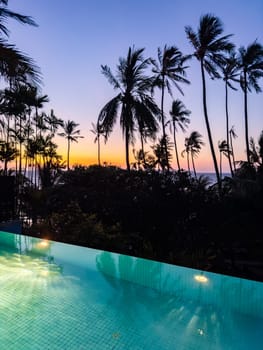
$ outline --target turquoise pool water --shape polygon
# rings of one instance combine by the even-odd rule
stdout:
[[[259,350],[263,350],[263,283],[198,271],[147,260],[91,249],[2,232],[0,232],[0,350],[78,350],[83,349],[98,350],[142,350]]]

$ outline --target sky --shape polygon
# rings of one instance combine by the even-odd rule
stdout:
[[[47,112],[54,108],[55,115],[65,120],[73,120],[78,123],[83,139],[71,146],[71,164],[94,164],[97,160],[97,147],[94,143],[94,136],[90,131],[92,122],[96,122],[99,112],[106,103],[117,94],[101,72],[101,65],[108,65],[115,73],[119,58],[127,55],[129,45],[145,49],[145,57],[157,58],[157,48],[166,45],[175,45],[185,54],[191,54],[193,50],[186,37],[184,27],[189,24],[196,31],[201,15],[208,13],[218,16],[224,24],[224,34],[234,34],[232,40],[237,48],[251,44],[256,39],[263,44],[263,0],[197,0],[74,0],[9,0],[9,8],[19,13],[32,16],[39,27],[24,26],[11,20],[7,22],[11,33],[8,41],[14,44],[23,52],[32,57],[40,68],[43,76],[42,94],[48,94],[50,101],[43,109]],[[203,114],[200,69],[198,62],[191,60],[186,76],[191,82],[190,86],[180,85],[184,92],[184,96],[174,89],[174,99],[180,98],[191,112],[191,123],[186,133],[178,132],[178,145],[180,153],[184,147],[184,138],[195,130],[202,133],[205,145],[195,163],[199,172],[213,171],[212,159],[210,153]],[[207,90],[208,112],[216,151],[219,140],[225,139],[224,83],[220,80],[216,81],[207,80]],[[238,138],[233,142],[237,161],[245,158],[243,96],[240,91],[230,91],[229,102],[230,126],[234,125]],[[118,121],[106,145],[102,144],[101,159],[109,164],[125,166],[125,148]],[[263,95],[254,93],[249,95],[249,135],[257,139],[263,127]],[[66,140],[58,137],[59,153],[66,156]],[[172,102],[172,97],[165,95],[165,110],[168,117]],[[182,159],[182,166],[186,169],[186,159]],[[223,170],[229,171],[225,159]],[[160,104],[158,93],[155,101]],[[139,150],[139,142],[134,147]],[[263,87],[263,78],[260,85]]]

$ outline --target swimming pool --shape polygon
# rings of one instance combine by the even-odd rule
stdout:
[[[0,231],[0,348],[10,350],[97,350],[140,350],[245,350],[249,349],[258,350],[263,348],[263,283],[200,271],[118,254],[23,236]]]

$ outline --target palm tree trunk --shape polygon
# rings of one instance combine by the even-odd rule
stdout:
[[[247,161],[250,165],[249,148],[249,144],[248,127],[248,118],[247,101],[247,74],[248,73],[244,72],[244,86],[245,84],[244,91],[244,104],[245,122],[245,135],[246,149]]]
[[[19,115],[19,137],[20,135],[19,144],[19,176],[23,175],[22,174],[22,117],[23,116]]]
[[[140,131],[141,144],[141,148],[143,156],[143,162],[145,166],[146,163],[145,157],[144,146],[143,133],[141,132]]]
[[[125,146],[126,162],[126,166],[128,171],[130,171],[129,155],[129,133],[127,128],[126,127],[125,134]]]
[[[6,159],[4,159],[4,173],[5,177],[7,174],[7,170],[8,166],[7,168],[8,162],[8,160]]]
[[[70,141],[68,138],[67,156],[67,169],[69,172],[69,163],[70,149]]]
[[[191,152],[191,156],[193,169],[194,173],[195,179],[197,179],[196,169],[195,168],[194,159],[193,152]]]
[[[220,150],[220,179],[222,179],[222,153]]]
[[[229,121],[228,104],[228,95],[227,80],[225,83],[225,100],[226,118],[226,136],[228,150],[227,155],[228,160],[229,164],[230,171],[231,173],[232,178],[233,176],[233,170],[231,161],[230,154],[229,134]],[[221,174],[222,176],[222,171]]]
[[[10,122],[10,116],[5,117],[7,118],[7,129],[6,138],[6,142],[9,143],[9,136]]]
[[[187,162],[189,175],[191,173],[190,170],[190,164],[189,155],[189,151],[187,151]]]
[[[15,148],[17,152],[17,120],[15,116],[14,126],[15,132]],[[18,159],[16,158],[18,158],[16,155],[15,163],[15,167],[16,177],[17,175],[18,163]]]
[[[176,137],[175,124],[173,120],[173,130],[174,142],[176,157],[178,169],[179,173],[181,168],[180,167],[179,158],[177,146]]]
[[[100,153],[100,134],[98,134],[98,165],[101,166]]]
[[[234,171],[236,171],[235,158],[234,154],[233,143],[231,133],[230,134],[230,143],[232,152],[232,156],[233,162]]]
[[[38,160],[37,162],[38,158],[36,153],[35,155],[34,164],[34,168],[35,182],[35,188],[37,188],[37,181],[38,183],[37,178],[37,168]]]
[[[212,157],[214,165],[214,167],[216,175],[219,188],[219,192],[221,192],[221,180],[219,174],[218,166],[216,157],[214,149],[213,143],[210,126],[208,117],[206,99],[206,91],[205,74],[204,69],[203,60],[201,60],[201,67],[202,79],[203,99],[203,105],[205,121],[207,130],[210,147]]]
[[[165,150],[165,154],[167,166],[167,167],[169,171],[169,163],[168,154],[166,134],[165,129],[164,112],[164,75],[162,75],[162,81],[161,98],[161,119],[163,134],[164,144]]]

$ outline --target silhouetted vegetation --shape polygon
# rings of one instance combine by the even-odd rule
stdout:
[[[222,190],[223,196],[219,197],[216,185],[209,186],[206,178],[191,178],[187,172],[164,173],[153,170],[149,171],[127,171],[119,168],[94,166],[86,167],[78,167],[63,174],[58,185],[41,190],[27,188],[23,194],[24,210],[34,222],[26,232],[54,239],[158,260],[247,277],[262,278],[252,263],[263,264],[262,255],[263,244],[261,222],[263,183],[262,165],[257,168],[246,163],[241,166],[234,178],[225,178],[222,182]]]
[[[263,132],[257,141],[249,137],[248,122],[248,93],[253,91],[260,92],[259,80],[263,75],[263,46],[255,41],[246,48],[241,46],[238,51],[230,40],[231,35],[223,35],[223,23],[216,16],[208,14],[201,17],[197,32],[188,25],[185,29],[187,38],[193,48],[193,54],[184,55],[175,45],[158,49],[158,62],[151,58],[144,58],[145,49],[128,48],[127,56],[119,59],[115,75],[107,65],[101,66],[103,73],[118,94],[102,107],[97,119],[92,125],[92,132],[98,145],[98,166],[70,168],[70,145],[82,138],[79,124],[72,120],[64,121],[55,115],[52,109],[49,114],[42,110],[49,97],[40,93],[41,75],[34,61],[7,42],[8,32],[4,20],[9,17],[25,24],[36,25],[32,18],[15,13],[8,9],[8,0],[0,1],[0,46],[1,56],[0,75],[3,85],[0,95],[0,161],[3,167],[0,171],[2,180],[13,184],[8,200],[10,205],[9,215],[1,208],[0,221],[15,217],[24,220],[26,233],[56,240],[139,256],[162,261],[263,280],[263,245],[261,216],[263,211]],[[172,86],[183,95],[181,83],[190,84],[185,75],[192,58],[196,58],[200,63],[202,83],[204,117],[213,164],[217,179],[216,184],[210,184],[207,178],[197,176],[195,160],[204,145],[203,136],[197,131],[193,131],[185,139],[184,150],[179,151],[176,135],[178,127],[184,132],[189,125],[191,112],[180,99],[173,99],[168,121],[164,108],[165,90],[173,97]],[[207,76],[213,79],[223,79],[225,86],[226,129],[224,139],[218,143],[220,162],[219,168],[210,126],[212,118],[207,109]],[[235,83],[239,84],[244,96],[246,161],[235,160],[233,140],[236,136],[233,125],[230,129],[228,87],[237,90]],[[125,141],[126,170],[110,166],[102,166],[100,142],[102,137],[107,142],[118,119]],[[58,154],[57,136],[63,136],[67,141],[67,172],[62,156]],[[222,156],[227,157],[231,176],[222,178]],[[187,155],[188,172],[181,169],[179,155]],[[160,89],[160,108],[155,100],[156,87]],[[140,149],[135,149],[135,133],[139,136]],[[176,158],[177,172],[172,169],[173,152]],[[133,146],[133,162],[130,158],[130,146]],[[145,144],[153,141],[149,146],[150,151],[145,151]]]

